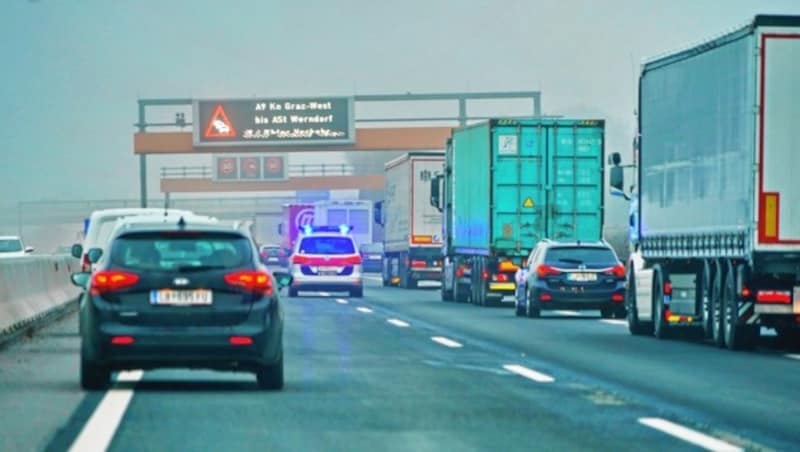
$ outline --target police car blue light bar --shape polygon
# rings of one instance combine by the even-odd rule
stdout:
[[[305,235],[312,235],[313,233],[326,232],[337,232],[343,235],[351,233],[355,229],[351,225],[342,224],[338,226],[321,226],[303,225],[298,228],[301,233]]]

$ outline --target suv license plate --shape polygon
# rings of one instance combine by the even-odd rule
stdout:
[[[597,280],[597,273],[568,273],[567,279],[571,281],[582,282],[589,282]]]
[[[165,289],[151,291],[150,298],[151,304],[156,305],[187,306],[203,306],[211,305],[213,296],[211,290],[174,290]]]

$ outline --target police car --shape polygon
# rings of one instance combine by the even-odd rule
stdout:
[[[289,289],[289,297],[296,297],[300,291],[318,291],[347,292],[353,297],[363,297],[362,259],[357,245],[350,234],[352,227],[346,225],[338,226],[313,226],[307,225],[302,227],[291,257],[289,270],[293,277],[293,281]]]

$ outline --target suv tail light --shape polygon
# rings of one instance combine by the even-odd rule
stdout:
[[[355,255],[346,256],[339,258],[333,258],[329,261],[334,265],[341,265],[345,266],[354,265],[358,265],[362,264],[362,256],[358,254],[353,254]]]
[[[259,295],[272,295],[272,285],[270,276],[265,272],[245,270],[225,274],[224,279],[228,285],[240,288],[247,292]]]
[[[96,272],[92,277],[91,290],[91,295],[100,295],[117,291],[131,287],[137,284],[140,278],[137,274],[122,271],[110,270]]]
[[[621,265],[617,265],[610,269],[605,271],[604,273],[608,275],[613,275],[617,277],[617,278],[624,279],[626,275],[626,270],[624,266],[620,264]]]
[[[536,270],[539,277],[556,276],[562,274],[561,271],[551,266],[542,264],[538,266]]]

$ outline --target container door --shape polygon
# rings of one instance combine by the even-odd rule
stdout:
[[[600,240],[602,232],[603,178],[603,128],[590,125],[569,125],[558,127],[557,123],[548,131],[549,175],[548,211],[547,216],[549,238],[556,240],[578,240],[593,241]]]
[[[760,119],[759,153],[763,162],[760,168],[759,205],[759,243],[764,244],[776,244],[793,245],[800,244],[800,186],[797,182],[797,169],[800,164],[800,139],[797,132],[798,120],[800,116],[800,88],[797,83],[800,78],[800,35],[775,32],[762,35],[760,95],[762,112]]]
[[[493,132],[493,159],[492,163],[493,193],[492,243],[498,249],[529,251],[543,238],[545,224],[544,215],[546,203],[544,184],[546,173],[545,159],[546,141],[545,129],[540,126],[496,126]]]

